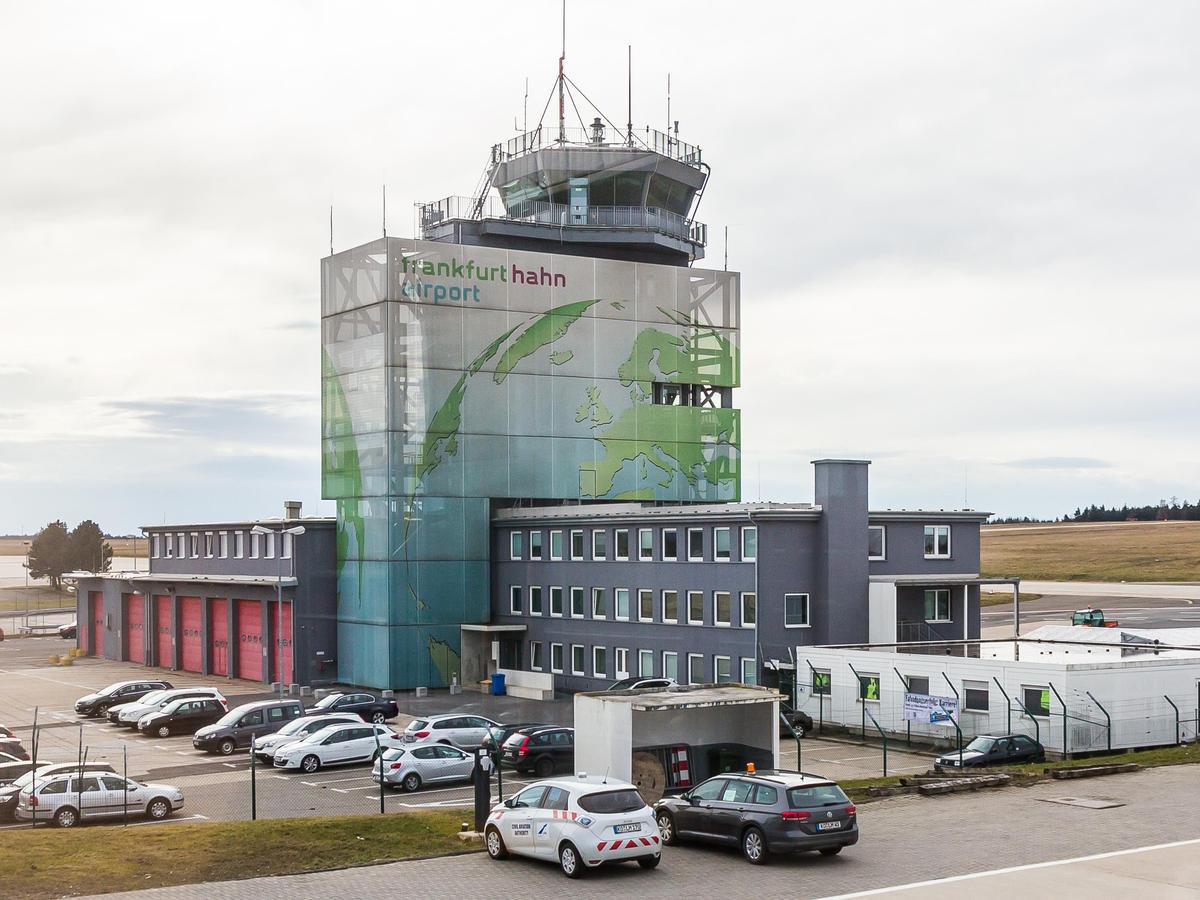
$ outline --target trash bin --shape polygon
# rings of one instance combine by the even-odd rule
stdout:
[[[506,695],[506,678],[504,673],[497,672],[492,674],[491,679],[491,691],[492,695]]]

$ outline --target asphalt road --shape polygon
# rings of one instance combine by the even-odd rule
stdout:
[[[1118,595],[1095,593],[1076,593],[1066,594],[1049,591],[1038,599],[1021,605],[1022,634],[1043,624],[1069,624],[1073,611],[1090,606],[1104,610],[1106,617],[1116,618],[1121,625],[1136,629],[1200,627],[1200,600],[1193,601],[1187,597]],[[981,624],[984,629],[1008,627],[1011,634],[1012,604],[984,607],[981,613]],[[1041,586],[1060,590],[1063,585],[1047,583]],[[1022,589],[1039,593],[1034,587],[1023,583]],[[1200,589],[1191,586],[1190,590],[1200,594]],[[1189,586],[1168,585],[1163,587],[1176,588]],[[1141,589],[1155,586],[1139,585]]]

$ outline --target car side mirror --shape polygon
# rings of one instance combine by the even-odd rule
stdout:
[[[504,801],[503,805],[507,808],[511,809],[515,807],[515,798],[509,798],[508,800]]]
[[[700,801],[699,798],[689,795],[685,795],[687,800],[690,805],[695,806],[699,805]]]

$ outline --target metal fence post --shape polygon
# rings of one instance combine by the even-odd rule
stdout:
[[[250,742],[251,750],[250,754],[251,796],[251,816],[253,822],[257,817],[256,787],[256,755],[253,751],[255,739],[255,735],[252,733]]]
[[[1085,691],[1086,694],[1105,716],[1106,720],[1106,737],[1107,753],[1112,754],[1112,722],[1111,717],[1107,711],[1094,697],[1090,692]],[[1176,716],[1178,726],[1178,712]]]
[[[1011,699],[997,678],[993,675],[993,680],[1005,698],[1006,702],[1007,733],[1012,735],[1012,719],[1011,715],[1012,709]]]
[[[1164,699],[1170,704],[1174,711],[1175,723],[1175,745],[1179,746],[1181,743],[1179,710],[1176,704],[1171,700],[1169,696],[1164,695]]]
[[[31,794],[31,802],[37,793],[37,768],[36,763],[38,759],[39,745],[39,734],[38,723],[39,707],[34,707],[33,728],[31,739],[31,755],[35,765],[32,770],[32,775],[30,788]],[[31,828],[36,826],[36,822],[37,806],[31,803]]]
[[[1053,693],[1063,707],[1062,720],[1063,718],[1063,753],[1065,759],[1070,759],[1068,732],[1068,711],[1065,703],[1052,683],[1048,681],[1047,683]]]
[[[893,671],[894,671],[904,687],[905,691],[908,692],[911,690],[907,679],[899,673],[898,668],[893,667]],[[906,718],[906,746],[911,748],[911,721]]]
[[[868,712],[873,723],[879,732],[881,737],[883,746],[882,755],[883,777],[887,777],[887,761],[888,739],[886,734],[873,715]],[[864,711],[865,709],[865,701],[864,703]]]
[[[374,726],[372,728],[374,734],[376,749],[375,762],[379,767],[379,810],[380,814],[385,814],[384,773],[384,762],[380,744],[378,729]]]
[[[128,794],[129,790],[128,781],[128,763],[127,744],[123,742],[122,746],[123,756],[123,777],[125,781],[123,788],[123,825],[128,828]]]
[[[962,766],[963,737],[961,729],[956,718],[950,719],[956,728],[958,748],[959,764],[960,770]],[[943,677],[954,694],[956,698],[956,708],[961,700],[959,693],[943,670]],[[958,717],[961,717],[961,708],[958,711]]]
[[[846,663],[854,675],[857,689],[856,696],[860,704],[862,716],[861,733],[863,743],[865,746],[865,727],[867,712],[865,700],[862,696],[862,686],[861,677],[851,663]]]

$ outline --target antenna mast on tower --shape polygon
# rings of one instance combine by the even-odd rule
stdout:
[[[566,25],[566,0],[562,2],[562,48],[559,63],[558,83],[559,105],[559,142],[565,142],[565,47]]]

